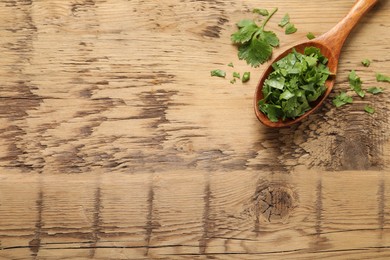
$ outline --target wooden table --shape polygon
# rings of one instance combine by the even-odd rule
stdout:
[[[335,89],[322,108],[303,122],[286,129],[269,129],[258,123],[253,110],[253,94],[264,65],[253,69],[237,58],[237,48],[230,43],[230,35],[236,30],[235,23],[244,18],[253,18],[252,8],[280,8],[266,28],[277,33],[281,42],[278,51],[305,37],[309,31],[319,36],[336,24],[354,4],[354,0],[272,1],[115,0],[2,0],[0,7],[0,259],[270,259],[321,259],[328,257],[340,259],[390,258],[390,149],[389,118],[390,84],[375,82],[375,72],[390,75],[390,1],[381,0],[352,32],[343,49]],[[361,99],[355,95],[353,104],[337,109],[332,104],[331,99],[343,90],[351,94],[347,78],[352,69],[363,79],[363,87],[380,86],[386,90],[382,94]],[[277,25],[286,12],[299,30],[293,35],[286,35]],[[250,82],[230,84],[232,71],[252,73]],[[227,70],[226,79],[209,76],[212,69]],[[366,103],[377,109],[373,115],[363,112]],[[364,67],[359,63],[364,57],[373,61],[370,67]],[[232,61],[234,68],[227,66]]]

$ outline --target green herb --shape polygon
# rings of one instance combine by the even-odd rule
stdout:
[[[253,9],[253,13],[256,13],[263,16],[268,16],[269,14],[268,10],[264,9]]]
[[[383,92],[383,89],[381,88],[376,87],[372,87],[368,89],[367,88],[367,92],[368,92],[375,95]]]
[[[372,114],[375,112],[375,109],[372,107],[368,105],[364,105],[366,106],[364,108],[365,112]]]
[[[272,64],[273,70],[265,81],[262,89],[263,99],[259,101],[258,106],[260,111],[267,115],[270,120],[274,122],[288,118],[295,118],[301,116],[307,111],[311,109],[310,103],[316,101],[326,90],[325,82],[331,73],[326,65],[327,59],[321,54],[319,49],[314,47],[309,47],[304,49],[304,54],[298,53],[295,49],[282,59]]]
[[[362,98],[366,95],[365,94],[361,87],[362,83],[361,79],[357,75],[355,71],[353,69],[348,76],[350,87],[353,90]]]
[[[230,83],[233,84],[236,82],[236,78],[232,78],[234,79],[230,80]]]
[[[239,30],[231,35],[231,41],[238,46],[238,56],[240,60],[244,59],[249,64],[254,67],[258,67],[259,65],[264,63],[269,60],[272,54],[273,48],[279,46],[279,40],[277,36],[274,32],[270,31],[265,31],[264,28],[269,20],[274,15],[278,8],[275,8],[265,19],[259,27],[253,20],[249,20],[245,19],[238,22],[237,26]]]
[[[342,92],[332,100],[332,102],[336,107],[340,107],[349,103],[352,103],[353,101],[352,97],[348,96],[345,92]]]
[[[390,77],[382,74],[381,73],[377,73],[376,76],[376,80],[379,82],[390,82]]]
[[[310,40],[314,39],[315,37],[316,36],[312,33],[311,32],[307,33],[306,37]]]
[[[369,59],[365,59],[361,61],[362,65],[366,67],[369,67],[371,62]]]
[[[226,72],[219,69],[215,69],[217,70],[212,70],[211,72],[211,76],[223,77],[223,79],[226,75]]]
[[[236,72],[233,72],[233,78],[237,78],[240,79],[240,73]]]
[[[285,28],[285,34],[292,34],[296,32],[297,30],[297,28],[295,28],[294,24],[290,23],[288,23]]]
[[[227,65],[230,67],[234,67],[233,63],[231,62]]]
[[[242,82],[244,83],[250,80],[250,72],[244,72],[243,76],[242,77]]]
[[[283,28],[285,26],[289,23],[290,19],[289,15],[287,12],[279,23],[278,25]]]

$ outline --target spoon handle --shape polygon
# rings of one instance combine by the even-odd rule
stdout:
[[[329,31],[316,39],[319,42],[321,42],[330,47],[336,59],[339,59],[341,49],[346,39],[352,30],[359,21],[379,0],[358,0],[354,5],[348,14],[337,24]]]

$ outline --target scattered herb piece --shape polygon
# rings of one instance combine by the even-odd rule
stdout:
[[[377,73],[376,76],[376,80],[379,82],[390,82],[390,77],[382,74],[381,73]]]
[[[245,19],[238,22],[236,26],[240,29],[231,35],[231,41],[238,46],[238,56],[240,60],[244,59],[247,63],[253,67],[257,67],[262,64],[269,60],[272,54],[273,48],[279,46],[279,40],[277,36],[274,32],[270,31],[265,31],[264,28],[270,19],[275,13],[278,9],[276,7],[265,19],[259,27],[253,20],[249,20]]]
[[[306,37],[310,40],[314,39],[315,37],[316,36],[312,33],[311,32],[307,33]]]
[[[289,23],[290,19],[289,15],[290,14],[286,13],[279,23],[278,25],[283,28],[285,26]]]
[[[371,62],[369,59],[365,59],[361,61],[362,65],[366,67],[369,67]]]
[[[234,67],[233,63],[231,62],[227,65],[230,67]]]
[[[233,78],[237,78],[240,79],[240,73],[236,72],[233,72]]]
[[[232,78],[234,79],[230,80],[230,83],[233,84],[236,82],[236,78]]]
[[[244,83],[250,80],[250,72],[244,72],[243,76],[242,77],[242,82]]]
[[[364,108],[365,112],[372,114],[375,112],[375,109],[372,107],[368,105],[364,105],[366,106]]]
[[[226,72],[219,69],[215,69],[217,70],[212,70],[211,72],[211,76],[223,77],[223,79],[226,75]]]
[[[361,79],[357,75],[355,71],[353,69],[348,76],[350,87],[353,90],[362,98],[366,95],[365,94],[361,87],[362,83]]]
[[[372,87],[368,89],[367,92],[368,92],[375,95],[383,92],[383,89],[381,88],[376,87]]]
[[[295,25],[291,23],[288,23],[285,28],[285,34],[292,34],[296,32],[297,30],[297,28],[295,28]]]
[[[269,14],[268,10],[264,9],[253,9],[253,13],[256,13],[263,16],[268,16]]]
[[[314,47],[309,47],[304,49],[304,54],[298,53],[295,49],[282,59],[272,64],[274,70],[264,82],[262,93],[264,98],[258,102],[258,106],[259,110],[266,114],[271,121],[275,122],[280,119],[284,121],[287,118],[295,118],[301,116],[307,111],[311,109],[310,102],[316,101],[326,90],[325,82],[331,73],[326,65],[327,59],[321,54],[319,49]]]
[[[352,97],[348,96],[347,93],[343,92],[340,93],[340,94],[335,97],[332,101],[332,102],[337,108],[347,104],[350,103],[354,102],[353,101]]]

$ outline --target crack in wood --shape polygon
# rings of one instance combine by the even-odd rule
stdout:
[[[210,219],[211,209],[211,200],[213,195],[212,194],[210,182],[210,177],[207,173],[205,183],[203,200],[204,204],[202,222],[202,235],[199,241],[199,253],[203,255],[206,251],[208,243],[209,240],[212,235],[212,228],[214,224],[211,218]]]
[[[43,225],[43,217],[42,215],[44,206],[43,205],[43,200],[44,196],[41,184],[40,186],[38,195],[38,199],[36,200],[37,218],[35,225],[36,228],[34,232],[34,238],[30,241],[29,242],[29,247],[33,254],[32,255],[35,259],[37,258],[41,245],[41,236]]]
[[[100,182],[99,182],[94,195],[94,205],[93,218],[92,233],[91,231],[92,241],[91,250],[89,254],[90,259],[95,257],[97,245],[100,240],[100,236],[102,227],[101,228],[102,221],[101,217],[102,201],[102,195],[101,193]]]

